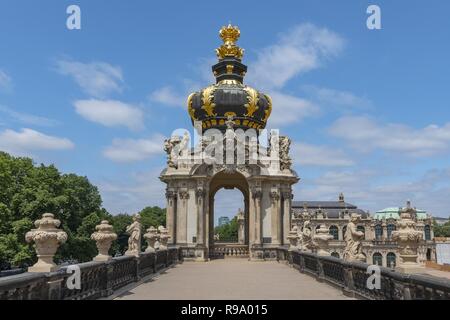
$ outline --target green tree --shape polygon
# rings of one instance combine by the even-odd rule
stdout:
[[[219,226],[215,227],[215,234],[219,234],[219,241],[232,242],[237,242],[238,240],[238,234],[239,224],[237,220],[237,219],[236,215],[230,222],[221,226]]]
[[[445,224],[441,225],[437,224],[435,220],[433,220],[433,226],[434,236],[437,237],[450,237],[450,221],[447,221]]]

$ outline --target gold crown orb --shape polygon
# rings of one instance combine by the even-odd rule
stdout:
[[[216,49],[216,53],[219,59],[223,59],[226,57],[234,57],[238,59],[242,59],[245,50],[239,47],[234,43],[239,39],[240,35],[240,29],[236,26],[232,26],[230,23],[228,26],[224,26],[220,29],[219,34],[224,43],[223,45]]]

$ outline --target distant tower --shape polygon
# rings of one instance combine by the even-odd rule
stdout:
[[[345,202],[344,194],[341,192],[339,195],[339,202]]]

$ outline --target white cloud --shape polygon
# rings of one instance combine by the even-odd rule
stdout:
[[[297,142],[293,142],[293,145],[291,153],[293,158],[299,165],[306,166],[336,166],[334,167],[351,166],[355,163],[341,150],[337,148],[328,146],[320,146]]]
[[[309,93],[314,100],[328,108],[331,107],[344,107],[361,108],[365,109],[370,107],[372,102],[367,99],[359,97],[350,92],[346,91],[342,91],[328,88],[323,88],[310,85],[302,86],[305,92]]]
[[[343,39],[335,33],[325,28],[320,28],[308,23],[299,25],[295,27],[285,34],[282,34],[277,43],[264,48],[258,52],[256,62],[250,64],[248,76],[248,80],[252,83],[264,89],[271,88],[282,88],[289,80],[298,75],[320,67],[328,59],[339,54],[344,45]]]
[[[158,177],[163,168],[156,168],[147,172],[136,172],[122,179],[96,181],[96,184],[99,188],[106,209],[113,214],[124,213],[134,214],[147,206],[156,206],[165,207],[166,203],[165,196],[165,184],[160,181]]]
[[[176,92],[172,87],[168,86],[160,88],[154,91],[150,94],[150,98],[151,100],[165,105],[177,107],[185,107],[186,104],[187,94],[184,96]]]
[[[103,154],[104,156],[113,161],[123,163],[141,161],[149,158],[156,155],[163,154],[163,145],[164,137],[161,135],[155,135],[149,139],[114,139],[111,146],[104,149]]]
[[[444,169],[430,169],[417,178],[408,178],[406,182],[400,181],[400,176],[390,172],[385,172],[382,168],[376,170],[328,171],[315,178],[307,179],[295,186],[295,200],[336,200],[339,193],[343,191],[347,202],[354,204],[365,210],[369,210],[373,213],[386,207],[403,206],[407,200],[411,200],[413,205],[436,216],[449,217],[448,209],[450,202],[448,195],[450,191],[450,168]]]
[[[114,100],[103,100],[91,99],[89,100],[80,100],[73,102],[77,113],[86,119],[93,122],[99,123],[105,126],[111,127],[116,126],[125,126],[132,130],[138,130],[144,127],[143,119],[144,117],[143,111],[138,108],[129,104]]]
[[[6,114],[6,115],[12,119],[25,124],[29,125],[46,126],[54,126],[59,124],[59,122],[55,120],[50,119],[43,117],[32,115],[27,113],[23,113],[15,111],[12,109],[5,106],[0,105],[0,113]]]
[[[75,61],[63,60],[59,60],[57,63],[57,71],[62,74],[71,76],[84,92],[94,97],[101,98],[108,96],[111,92],[122,92],[123,77],[122,72],[120,67],[110,65],[110,64],[102,62],[98,62],[84,63]]]
[[[278,91],[269,92],[273,103],[273,110],[268,122],[272,125],[278,126],[287,125],[300,121],[306,117],[310,116],[317,115],[320,111],[319,107],[310,101],[290,95]]]
[[[378,123],[369,118],[361,116],[347,116],[339,119],[331,126],[330,131],[332,135],[343,139],[350,143],[351,146],[360,151],[367,152],[378,149],[399,153],[415,157],[424,157],[431,156],[449,151],[450,147],[450,122],[443,126],[431,125],[423,128],[417,129],[401,124],[390,123],[386,124]]]
[[[33,151],[48,150],[66,150],[74,148],[74,144],[69,139],[52,136],[30,129],[24,128],[19,132],[8,129],[0,132],[0,150],[19,156],[31,156]]]
[[[12,83],[12,81],[9,75],[4,72],[4,71],[0,69],[0,90],[10,90]]]

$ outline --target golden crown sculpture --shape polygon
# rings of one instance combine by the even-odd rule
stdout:
[[[237,26],[233,26],[230,24],[227,26],[223,26],[219,32],[219,34],[224,43],[223,45],[216,49],[217,56],[220,60],[226,57],[234,57],[238,59],[242,59],[245,50],[239,47],[235,44],[240,36],[240,31]]]

